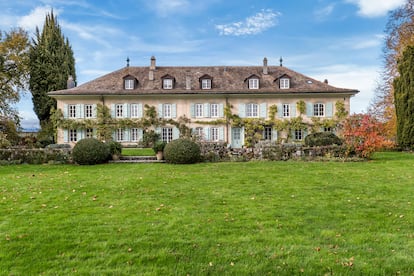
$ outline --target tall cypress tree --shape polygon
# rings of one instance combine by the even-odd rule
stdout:
[[[46,15],[45,22],[41,34],[38,28],[36,28],[36,36],[33,40],[30,52],[30,76],[29,87],[32,94],[32,99],[34,106],[34,110],[40,122],[43,131],[50,132],[50,110],[56,107],[56,100],[47,95],[48,92],[57,90],[66,89],[68,76],[71,75],[76,81],[75,66],[75,61],[71,47],[67,38],[63,36],[61,29],[52,10],[51,13]]]
[[[399,145],[405,148],[414,148],[414,46],[408,46],[404,51],[402,56],[398,62],[398,68],[399,76],[394,81],[394,88],[395,106],[397,118],[397,141]]]

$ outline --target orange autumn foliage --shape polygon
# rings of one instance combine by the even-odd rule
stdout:
[[[376,151],[384,149],[391,148],[395,146],[394,142],[388,139],[385,130],[385,125],[370,114],[353,114],[344,121],[343,128],[343,136],[345,143],[349,148],[350,151],[354,151],[359,156],[363,158],[370,158],[372,154]]]

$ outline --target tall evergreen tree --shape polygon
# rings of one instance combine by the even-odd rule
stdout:
[[[50,132],[50,112],[52,108],[56,108],[56,100],[47,95],[48,92],[57,90],[66,89],[68,76],[71,75],[76,81],[75,66],[75,61],[71,47],[67,38],[63,36],[61,29],[52,10],[51,13],[46,15],[45,22],[41,34],[38,28],[36,28],[36,36],[32,43],[30,51],[30,76],[29,87],[32,94],[32,99],[34,106],[34,110],[40,122],[43,132]]]
[[[394,81],[394,87],[395,105],[397,120],[397,143],[404,148],[414,148],[414,46],[407,46],[398,62],[398,68],[399,76]]]

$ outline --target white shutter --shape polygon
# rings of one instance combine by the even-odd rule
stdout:
[[[266,119],[267,117],[267,103],[261,103],[259,109],[260,107],[259,113],[260,111],[259,115],[260,113],[260,117]]]
[[[173,127],[172,132],[172,137],[173,135],[172,139],[175,140],[179,138],[179,129],[175,127]]]
[[[115,104],[111,104],[111,117],[114,118],[116,117],[116,111],[115,108],[116,110],[116,105]]]
[[[238,109],[239,113],[239,117],[244,118],[246,115],[246,108],[245,104],[239,104]]]
[[[141,118],[143,117],[143,105],[142,104],[138,104],[138,117]]]
[[[82,104],[81,106],[81,104],[77,104],[76,107],[76,111],[75,109],[76,113],[75,111],[76,115],[76,118],[82,118],[81,115],[82,110],[81,109]]]
[[[325,104],[326,114],[325,113],[326,117],[332,117],[333,115],[333,103],[331,102],[329,102]]]
[[[95,118],[97,117],[97,106],[98,105],[94,104],[92,106],[92,117]]]
[[[68,112],[68,105],[66,104],[64,104],[63,110],[63,114],[64,118],[68,118],[69,117]]]
[[[223,116],[224,118],[224,106],[221,102],[221,104],[218,104],[218,116],[222,118]]]
[[[158,107],[158,116],[159,118],[163,118],[163,104],[159,104]]]
[[[205,103],[203,106],[204,110],[204,117],[209,118],[210,116],[210,105],[209,103]]]
[[[196,104],[192,103],[190,105],[190,114],[191,118],[195,118],[195,105]]]
[[[290,104],[289,109],[290,107],[290,117],[296,117],[296,104]]]
[[[176,118],[177,116],[177,105],[175,104],[171,104],[171,110],[172,108],[171,112],[171,116],[172,118]]]
[[[123,106],[123,118],[129,118],[130,116],[130,105],[126,103],[124,103]]]
[[[219,130],[219,141],[224,141],[224,127],[220,127]]]
[[[69,131],[66,129],[64,129],[63,132],[63,139],[64,143],[68,143],[69,141]]]

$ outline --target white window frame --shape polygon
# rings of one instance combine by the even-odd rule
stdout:
[[[139,129],[137,128],[132,128],[131,131],[131,141],[136,142],[140,141],[139,140]]]
[[[214,118],[218,118],[219,116],[219,105],[217,104],[210,104],[210,116]]]
[[[296,129],[294,132],[295,138],[294,136],[295,140],[303,140],[303,130],[301,129]]]
[[[313,106],[313,113],[315,117],[324,117],[325,111],[325,105],[321,103],[315,103]]]
[[[263,130],[263,140],[272,140],[272,127],[268,126],[265,126]]]
[[[91,128],[87,128],[85,131],[85,137],[88,138],[93,138],[93,129]]]
[[[199,103],[198,103],[196,104],[195,105],[195,114],[196,118],[200,118],[203,117],[204,109],[204,105]]]
[[[259,115],[259,110],[258,104],[254,103],[249,103],[247,104],[246,105],[246,117],[251,118],[257,118]]]
[[[217,140],[218,142],[220,137],[219,132],[219,128],[215,127],[211,127],[213,128],[210,128],[210,140],[216,142]]]
[[[76,106],[77,108],[77,106],[73,104],[69,104],[71,105],[68,105],[68,117],[71,118],[76,118],[77,116],[76,112],[77,114]]]
[[[173,87],[173,79],[167,78],[165,79],[163,79],[163,89],[172,89]]]
[[[173,128],[169,127],[164,127],[163,129],[162,127],[161,134],[161,140],[167,143],[171,142],[173,139]]]
[[[201,88],[204,89],[211,89],[211,79],[202,79],[201,82]]]
[[[196,127],[194,131],[194,132],[196,136],[196,138],[198,138],[200,140],[204,140],[204,131],[202,127]]]
[[[332,132],[333,134],[333,128],[331,127],[324,127],[324,132]]]
[[[72,142],[77,142],[77,130],[75,129],[70,129],[69,132],[69,141]]]
[[[290,87],[290,79],[288,78],[281,78],[280,81],[280,89],[289,89]]]
[[[116,128],[116,141],[120,142],[124,141],[124,132],[122,128],[118,128],[117,130]]]
[[[282,113],[283,117],[290,117],[290,104],[283,104],[282,109],[283,107]]]
[[[135,80],[133,79],[125,79],[124,82],[124,86],[126,90],[133,90],[135,87],[134,88],[135,84]]]
[[[139,118],[141,114],[139,112],[139,104],[131,104],[130,106],[130,110],[131,118]]]
[[[90,104],[85,104],[84,106],[84,110],[85,118],[92,118],[93,116],[93,106]]]
[[[115,112],[116,118],[122,118],[124,113],[123,106],[125,105],[121,104],[116,104],[115,107]]]
[[[259,79],[257,78],[250,78],[248,81],[249,89],[259,89]]]
[[[163,114],[162,112],[164,118],[172,118],[172,104],[163,104],[162,106],[163,110]]]

